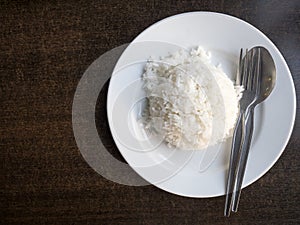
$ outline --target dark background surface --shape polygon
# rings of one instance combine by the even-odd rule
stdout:
[[[204,10],[220,12],[236,16],[254,25],[268,36],[277,46],[287,61],[293,76],[298,96],[300,88],[300,1],[262,1],[258,0],[240,1],[225,0],[179,1],[112,1],[23,1],[1,1],[0,6],[0,147],[1,167],[0,224],[235,224],[299,224],[300,181],[299,152],[300,119],[297,115],[293,134],[285,151],[273,168],[264,176],[252,185],[244,189],[238,214],[228,218],[223,218],[224,197],[205,199],[192,199],[169,194],[153,186],[133,187],[116,184],[101,177],[84,161],[76,145],[72,129],[72,102],[76,87],[83,73],[94,60],[110,49],[129,42],[148,26],[161,19],[182,12]],[[112,153],[117,151],[110,136],[106,119],[99,118],[98,131],[106,134],[106,140]],[[105,115],[105,90],[97,103],[104,107],[97,107],[99,115]]]

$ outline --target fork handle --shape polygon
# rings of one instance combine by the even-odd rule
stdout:
[[[224,216],[229,216],[230,214],[231,209],[232,205],[232,200],[236,177],[236,172],[237,174],[236,167],[239,158],[240,150],[240,146],[242,146],[244,138],[245,111],[240,111],[236,124],[235,130],[234,131],[231,149],[230,161],[228,175],[226,193],[226,199],[225,203]]]
[[[254,107],[251,107],[247,116],[245,127],[246,131],[245,132],[245,138],[244,143],[242,147],[238,164],[237,179],[236,177],[235,191],[233,194],[233,201],[232,210],[233,212],[237,212],[239,202],[241,193],[242,185],[245,173],[247,161],[252,139],[253,131],[254,123],[253,125],[254,115]]]

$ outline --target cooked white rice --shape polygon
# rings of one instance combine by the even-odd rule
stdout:
[[[145,83],[144,87],[149,100],[149,104],[147,108],[148,126],[155,130],[158,135],[162,135],[170,147],[174,146],[178,148],[188,150],[195,149],[202,149],[220,142],[231,136],[238,112],[238,103],[242,88],[234,86],[232,82],[223,71],[221,67],[217,67],[211,63],[209,54],[200,47],[189,52],[181,50],[157,61],[150,59],[147,64],[143,76]]]

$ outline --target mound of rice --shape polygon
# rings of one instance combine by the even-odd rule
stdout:
[[[170,147],[174,147],[186,150],[196,150],[205,148],[223,141],[228,137],[232,136],[233,130],[238,113],[238,102],[241,95],[241,86],[235,87],[232,82],[223,71],[221,67],[217,67],[211,63],[209,54],[200,47],[189,52],[181,50],[158,60],[150,59],[146,65],[143,77],[145,83],[144,88],[148,97],[147,116],[147,127],[151,127],[158,135],[162,135]]]

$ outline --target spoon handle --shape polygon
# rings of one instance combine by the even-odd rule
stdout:
[[[230,161],[228,175],[227,181],[226,196],[225,207],[224,212],[224,216],[228,217],[229,216],[232,209],[233,198],[233,194],[234,190],[236,177],[237,173],[237,168],[236,166],[238,162],[240,153],[240,149],[243,143],[245,130],[244,123],[245,125],[245,111],[240,111],[239,116],[237,120],[236,125],[233,136],[232,144],[231,149]]]
[[[237,212],[240,197],[241,193],[242,185],[245,173],[247,161],[252,139],[253,131],[254,123],[253,125],[254,115],[254,107],[250,107],[249,112],[247,116],[247,118],[245,122],[245,129],[246,129],[244,138],[244,143],[242,146],[237,168],[238,168],[236,181],[235,186],[235,191],[233,194],[233,201],[232,210],[233,212]]]

